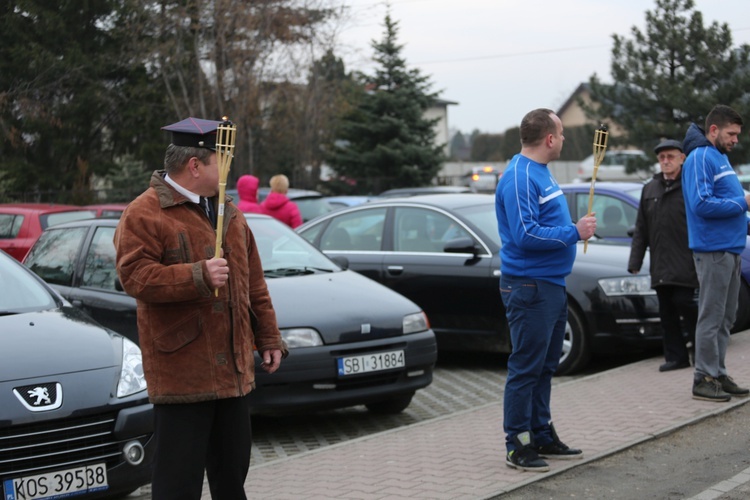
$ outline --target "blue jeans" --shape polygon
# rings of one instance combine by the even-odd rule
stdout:
[[[516,448],[512,439],[519,433],[531,431],[536,445],[545,445],[552,441],[550,429],[551,414],[550,405],[552,377],[559,364],[567,319],[567,299],[565,287],[539,280],[501,275],[500,291],[510,329],[512,352],[508,360],[508,372],[504,395],[504,430],[506,434],[506,447],[509,452]]]

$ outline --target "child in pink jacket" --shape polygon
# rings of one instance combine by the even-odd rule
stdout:
[[[265,213],[262,207],[257,200],[257,195],[259,184],[259,179],[252,175],[242,175],[237,182],[237,188],[239,199],[237,206],[242,212],[257,213]]]
[[[274,175],[270,180],[270,186],[271,190],[268,197],[260,204],[265,213],[285,223],[294,229],[303,223],[299,209],[295,203],[290,200],[286,195],[289,187],[289,180],[284,174]]]

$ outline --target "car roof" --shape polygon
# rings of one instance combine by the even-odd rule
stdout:
[[[87,227],[92,225],[105,226],[110,226],[115,227],[119,222],[119,218],[91,218],[89,219],[85,219],[74,221],[57,224],[46,229],[43,231],[45,232],[51,229],[62,229],[76,227]]]
[[[9,203],[7,204],[0,204],[0,211],[7,213],[23,214],[38,213],[47,213],[73,211],[88,211],[92,209],[76,205],[58,204],[30,203]]]
[[[129,203],[107,203],[103,204],[89,204],[82,207],[90,209],[92,208],[97,209],[123,209],[127,207]]]
[[[389,197],[382,199],[376,199],[366,204],[342,209],[336,213],[346,210],[390,204],[399,203],[431,205],[437,207],[451,209],[483,204],[489,202],[494,202],[494,195],[489,194],[471,193],[463,193],[430,194],[398,197]]]
[[[644,183],[638,182],[620,181],[597,181],[595,184],[595,189],[607,189],[615,191],[625,192],[644,187]],[[583,182],[581,183],[571,183],[561,184],[560,187],[564,190],[575,190],[579,191],[590,190],[590,182]]]
[[[410,196],[422,194],[432,194],[467,193],[471,192],[470,188],[466,186],[424,186],[420,187],[416,187],[398,188],[387,190],[377,195],[383,197],[402,196]]]
[[[301,198],[308,198],[323,197],[322,193],[313,190],[309,190],[293,188],[289,188],[286,194],[287,198],[291,200]],[[258,194],[260,198],[261,192],[265,197],[271,191],[270,187],[262,187],[258,189]]]

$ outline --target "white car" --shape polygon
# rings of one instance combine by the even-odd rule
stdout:
[[[626,172],[626,166],[633,165],[648,159],[648,156],[642,150],[611,150],[605,152],[604,158],[597,172],[596,180],[607,181],[644,181],[649,179],[660,170],[658,163],[652,166],[650,171],[639,169],[631,173]],[[590,181],[593,175],[594,165],[594,157],[592,155],[581,161],[576,175],[579,181]]]
[[[472,193],[494,193],[499,179],[502,173],[499,169],[489,166],[485,166],[483,167],[475,167],[464,176],[463,185],[469,187]]]

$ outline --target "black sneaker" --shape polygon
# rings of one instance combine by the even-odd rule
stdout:
[[[724,392],[734,396],[746,396],[750,394],[750,389],[741,387],[737,385],[731,377],[727,375],[720,375],[717,380],[721,385],[722,389]]]
[[[722,384],[715,378],[709,376],[705,376],[699,381],[694,383],[692,391],[693,399],[700,400],[718,402],[726,402],[731,400],[731,395],[726,392],[722,389]]]
[[[517,435],[513,439],[516,449],[509,452],[506,457],[506,465],[510,467],[523,471],[544,472],[549,471],[549,465],[543,460],[539,456],[533,447],[531,434],[527,431]]]
[[[534,447],[537,452],[542,458],[561,459],[583,459],[583,450],[571,448],[562,442],[559,438],[552,423],[550,423],[550,429],[553,441],[544,445],[539,445]]]

